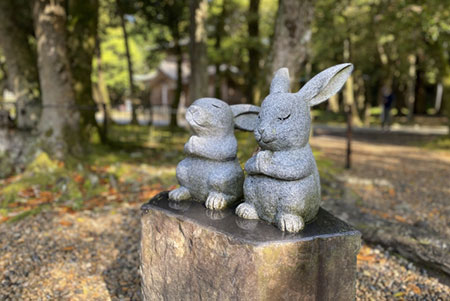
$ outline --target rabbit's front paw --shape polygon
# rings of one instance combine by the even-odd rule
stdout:
[[[258,170],[256,164],[256,156],[252,156],[246,163],[245,166],[245,171],[249,174],[254,174],[258,173]]]
[[[214,210],[226,208],[227,202],[224,195],[222,193],[210,192],[205,203],[205,206],[209,209]]]
[[[258,214],[254,206],[248,203],[246,203],[244,202],[237,207],[235,213],[242,218],[247,219],[259,219]]]
[[[264,170],[269,165],[272,158],[272,152],[268,151],[261,151],[257,153],[256,158],[256,163],[257,169],[261,171]]]
[[[187,200],[191,198],[191,196],[189,190],[186,188],[181,186],[181,187],[178,188],[169,192],[169,198],[170,200],[179,201]]]
[[[196,138],[195,136],[191,136],[187,143],[185,144],[184,148],[184,152],[189,155],[194,153],[195,151]]]
[[[277,224],[278,228],[282,231],[292,232],[293,233],[301,231],[304,227],[304,222],[302,218],[296,215],[283,213],[284,214],[279,214],[277,217]]]

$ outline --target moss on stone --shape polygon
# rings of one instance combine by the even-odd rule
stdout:
[[[50,159],[49,155],[45,152],[40,152],[31,163],[27,166],[26,171],[26,172],[30,173],[52,173],[58,169],[58,162],[54,160]]]

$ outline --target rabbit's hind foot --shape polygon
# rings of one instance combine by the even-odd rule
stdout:
[[[278,227],[281,231],[285,231],[293,233],[301,231],[304,227],[305,224],[303,218],[299,216],[291,214],[283,213],[279,214],[278,214],[276,218],[276,222]]]
[[[242,218],[247,219],[259,219],[259,217],[255,207],[252,204],[244,202],[237,207],[235,213]]]
[[[217,210],[224,209],[231,202],[232,198],[233,197],[217,192],[210,192],[205,203],[205,206],[209,209],[213,210]]]
[[[180,186],[180,187],[176,189],[169,192],[169,199],[175,201],[180,201],[187,200],[191,198],[191,195],[188,189],[182,186]]]

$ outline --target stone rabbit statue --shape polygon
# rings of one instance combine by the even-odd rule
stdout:
[[[248,175],[244,184],[244,202],[236,208],[236,215],[246,219],[262,219],[275,224],[283,231],[297,232],[303,229],[306,222],[311,221],[318,212],[321,196],[319,175],[315,160],[309,144],[310,126],[311,126],[310,107],[321,103],[339,91],[353,70],[353,64],[341,64],[326,69],[314,77],[308,82],[296,93],[289,93],[290,83],[288,69],[284,68],[278,70],[273,78],[270,89],[270,94],[264,99],[258,118],[258,123],[254,133],[261,150],[246,162],[245,169]]]
[[[242,130],[253,131],[257,123],[257,118],[260,108],[252,105],[229,105],[221,100],[213,98],[202,98],[195,101],[187,110],[186,119],[193,134],[185,145],[184,150],[187,157],[178,164],[176,174],[180,187],[169,193],[169,199],[179,201],[191,199],[205,203],[206,207],[210,209],[222,209],[233,203],[242,199],[243,191],[244,174],[237,158],[237,141],[234,134],[234,127]]]

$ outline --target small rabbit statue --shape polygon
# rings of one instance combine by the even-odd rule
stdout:
[[[243,195],[244,174],[237,158],[237,141],[234,134],[234,127],[242,130],[253,131],[256,125],[260,107],[249,105],[229,105],[221,100],[213,98],[202,98],[195,101],[187,110],[186,119],[193,134],[185,145],[184,150],[187,157],[178,164],[176,174],[180,187],[169,193],[169,200],[178,201],[191,199],[205,203],[206,207],[210,209],[222,209],[237,201],[241,200]]]
[[[353,65],[348,63],[334,66],[323,71],[314,77],[308,82],[296,93],[289,93],[290,82],[288,68],[282,68],[277,71],[270,86],[270,93],[263,101],[258,118],[258,123],[254,133],[261,150],[246,162],[245,169],[248,175],[244,183],[244,202],[236,208],[236,215],[246,219],[262,219],[275,224],[281,231],[296,232],[302,230],[307,222],[312,220],[318,212],[321,198],[319,174],[313,154],[309,144],[309,139],[311,123],[310,107],[321,103],[339,91],[353,70]]]

